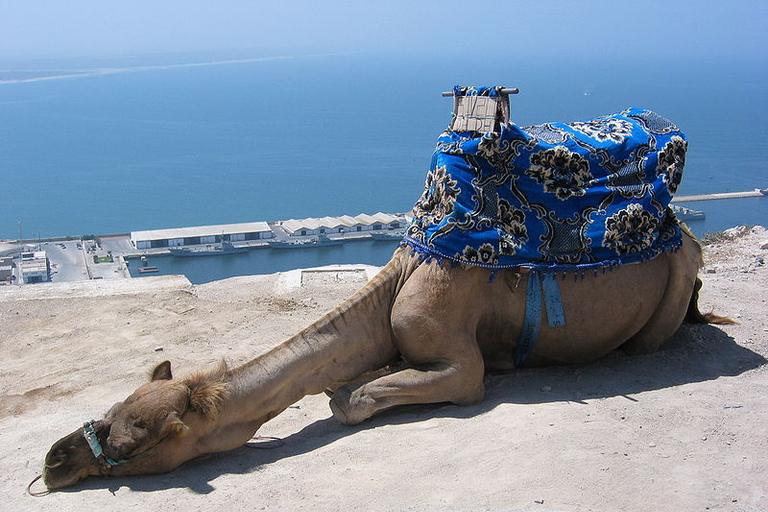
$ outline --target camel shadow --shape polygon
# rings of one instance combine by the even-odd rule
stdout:
[[[112,493],[125,486],[136,492],[145,492],[174,488],[185,488],[197,493],[206,494],[216,490],[211,481],[226,474],[249,474],[279,460],[303,454],[365,430],[393,424],[415,423],[433,418],[471,418],[507,403],[532,405],[555,402],[569,402],[584,403],[588,400],[622,396],[632,401],[638,401],[630,395],[687,384],[712,380],[721,377],[738,375],[766,364],[766,358],[740,345],[718,328],[706,325],[684,325],[657,353],[639,356],[629,356],[619,350],[589,364],[559,367],[522,369],[508,374],[487,376],[486,381],[486,398],[480,405],[465,407],[442,404],[405,406],[384,412],[358,426],[345,426],[331,417],[315,421],[279,442],[267,443],[263,450],[254,450],[252,445],[190,461],[172,473],[150,477],[120,477],[108,480],[88,479],[71,490],[108,488]]]

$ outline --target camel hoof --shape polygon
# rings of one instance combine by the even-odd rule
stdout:
[[[354,415],[354,409],[351,403],[351,394],[346,388],[339,388],[334,394],[329,403],[333,416],[339,421],[347,425],[355,425],[364,421],[365,417],[359,417],[359,415]]]
[[[334,417],[339,421],[344,424],[349,424],[346,416],[336,403],[332,399],[329,403],[330,408]]]

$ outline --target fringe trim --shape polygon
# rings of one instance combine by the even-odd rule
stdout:
[[[575,280],[583,279],[587,273],[593,272],[595,277],[606,272],[624,265],[642,263],[653,259],[666,252],[678,252],[682,246],[682,236],[675,237],[669,241],[661,242],[652,247],[640,252],[628,254],[614,259],[582,264],[569,264],[526,262],[503,265],[495,265],[482,262],[472,262],[443,254],[436,250],[428,247],[406,235],[400,243],[400,247],[410,247],[412,256],[418,257],[420,261],[430,264],[436,262],[441,265],[446,261],[450,262],[451,266],[474,267],[484,268],[492,272],[488,282],[492,282],[498,272],[507,269],[512,269],[523,272],[533,272],[561,274],[564,281],[569,274],[573,274]]]

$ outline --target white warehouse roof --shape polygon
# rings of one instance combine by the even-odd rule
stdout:
[[[201,226],[165,229],[138,231],[131,232],[131,242],[142,241],[174,239],[197,237],[214,236],[225,234],[256,233],[257,232],[272,232],[267,222],[253,222],[251,223],[246,223],[206,226]]]
[[[345,216],[347,218],[335,217],[312,218],[304,219],[291,219],[284,221],[280,224],[283,229],[290,233],[298,231],[302,229],[315,230],[320,228],[333,229],[339,227],[348,227],[359,223],[351,217]]]
[[[321,228],[330,229],[335,229],[341,227],[347,228],[358,225],[369,226],[376,224],[389,224],[393,222],[402,221],[404,217],[379,212],[373,215],[361,214],[354,217],[346,215],[338,217],[309,218],[305,219],[292,219],[280,222],[280,226],[288,233],[295,233],[303,229],[310,230],[317,230]]]

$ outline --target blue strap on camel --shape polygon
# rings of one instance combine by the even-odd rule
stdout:
[[[681,181],[687,146],[686,137],[673,123],[652,111],[635,108],[585,121],[521,127],[508,121],[508,100],[501,87],[455,87],[454,117],[450,128],[439,136],[423,193],[413,208],[413,219],[402,242],[425,258],[496,270],[519,269],[546,276],[536,280],[536,288],[554,274],[578,273],[645,261],[667,251],[681,247],[682,232],[669,204]],[[554,293],[551,285],[544,289],[545,300]],[[517,345],[533,345],[534,340]],[[517,359],[524,361],[527,351]]]

